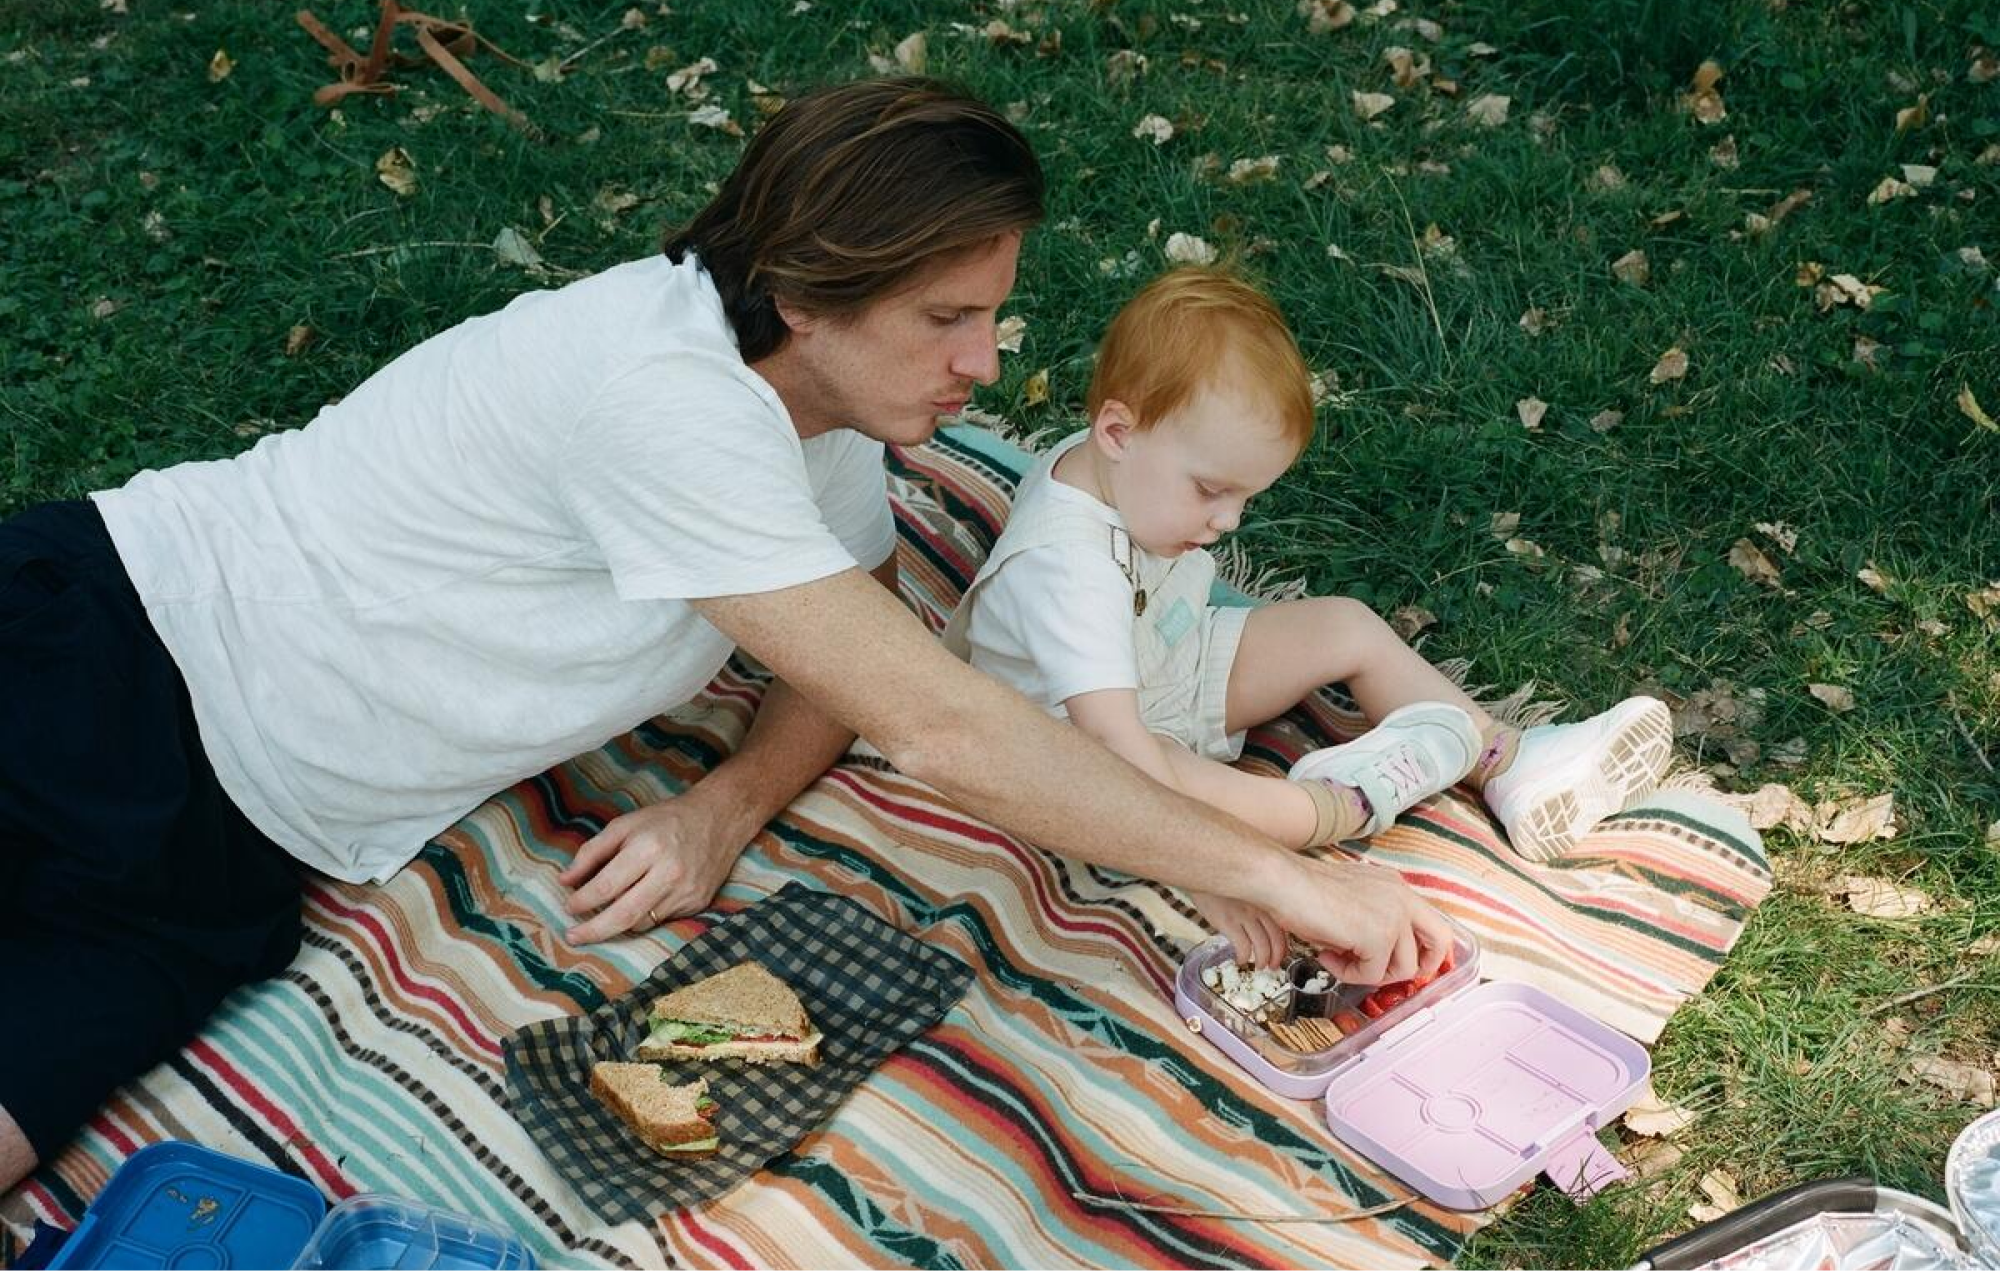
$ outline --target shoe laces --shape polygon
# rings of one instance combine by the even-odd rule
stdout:
[[[1385,753],[1376,764],[1376,771],[1389,786],[1397,802],[1413,801],[1429,782],[1430,774],[1421,754],[1416,746],[1404,743]]]

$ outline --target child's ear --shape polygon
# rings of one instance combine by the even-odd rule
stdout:
[[[1102,403],[1091,424],[1093,440],[1106,457],[1113,460],[1122,458],[1137,428],[1137,421],[1132,411],[1121,400],[1109,399]]]

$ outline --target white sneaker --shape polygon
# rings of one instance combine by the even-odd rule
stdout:
[[[1506,771],[1486,782],[1483,798],[1503,826],[1516,853],[1531,861],[1546,862],[1569,852],[1578,839],[1606,817],[1622,810],[1629,801],[1655,788],[1670,759],[1673,745],[1671,714],[1662,701],[1637,695],[1592,718],[1575,724],[1535,727],[1524,730],[1516,757]]]
[[[1359,789],[1372,806],[1373,816],[1357,837],[1371,837],[1389,827],[1404,810],[1456,783],[1470,771],[1480,752],[1480,732],[1464,709],[1445,702],[1419,702],[1390,711],[1372,730],[1351,742],[1310,752],[1293,765],[1288,774],[1291,780],[1329,780]]]

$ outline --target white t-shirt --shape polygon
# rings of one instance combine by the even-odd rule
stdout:
[[[1064,702],[1078,694],[1109,689],[1139,689],[1141,681],[1134,639],[1133,585],[1109,549],[1090,552],[1043,546],[1010,552],[1015,537],[1032,534],[1033,523],[1051,507],[1078,512],[1122,530],[1121,515],[1097,498],[1052,478],[1055,461],[1090,435],[1083,431],[1063,441],[1041,459],[1019,486],[1006,531],[993,547],[992,560],[1005,562],[983,579],[973,601],[966,629],[973,664],[1019,691],[1057,717],[1067,718]],[[1135,547],[1131,548],[1142,586],[1151,584],[1171,565]]]
[[[303,429],[267,437],[238,458],[141,473],[123,488],[94,496],[141,598],[188,684],[205,749],[224,788],[255,826],[306,863],[346,881],[388,878],[431,838],[493,793],[693,698],[733,649],[686,601],[779,589],[887,560],[894,541],[880,444],[844,428],[802,443],[778,395],[742,362],[713,285],[697,265],[653,256],[559,289],[520,296],[497,313],[465,321],[404,353]]]

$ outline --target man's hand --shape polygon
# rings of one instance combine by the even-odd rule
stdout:
[[[1275,853],[1267,863],[1298,872],[1288,883],[1281,878],[1269,902],[1271,915],[1290,933],[1320,947],[1319,961],[1342,982],[1376,985],[1434,973],[1452,947],[1452,930],[1442,915],[1414,893],[1394,872],[1376,865]]]
[[[755,831],[709,797],[703,797],[699,783],[677,797],[616,817],[580,848],[570,867],[557,876],[560,883],[577,888],[565,907],[570,914],[595,914],[565,933],[571,944],[585,944],[649,929],[668,919],[700,911],[710,903]]]
[[[1262,909],[1247,903],[1205,892],[1188,892],[1190,901],[1215,930],[1230,941],[1238,961],[1262,968],[1277,968],[1283,963],[1289,944],[1286,934],[1275,919]]]

